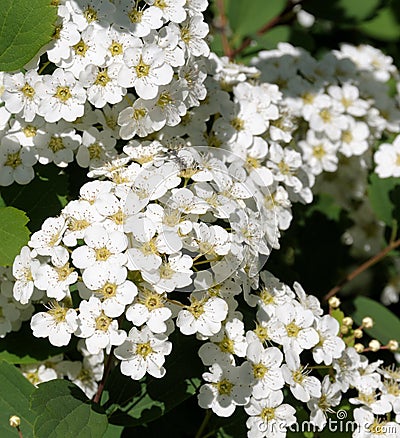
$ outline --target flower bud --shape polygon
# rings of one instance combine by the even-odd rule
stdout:
[[[371,351],[375,352],[379,350],[381,346],[380,342],[378,340],[374,339],[375,340],[371,340],[369,344],[369,349],[370,347]]]
[[[351,327],[353,324],[353,319],[350,317],[344,317],[342,321],[342,324],[346,326]]]
[[[358,339],[362,337],[363,335],[363,331],[361,329],[358,329],[354,330],[354,337]]]
[[[354,347],[357,353],[362,353],[364,350],[364,346],[362,345],[364,344],[358,343],[354,345]]]
[[[388,344],[387,345],[388,349],[391,351],[395,351],[399,349],[399,345],[398,341],[394,340],[389,340]]]
[[[365,328],[369,329],[373,327],[374,323],[373,319],[370,317],[364,317],[362,321],[362,326]]]
[[[11,427],[17,428],[20,426],[21,420],[19,416],[14,415],[9,418],[9,423]]]
[[[328,302],[330,307],[333,308],[337,308],[339,307],[341,303],[340,299],[335,296],[334,296],[330,298]]]

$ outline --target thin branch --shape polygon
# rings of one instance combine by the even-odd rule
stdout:
[[[261,36],[266,33],[273,28],[284,23],[285,23],[291,19],[293,15],[293,7],[297,4],[290,0],[289,0],[286,6],[282,12],[260,28],[256,33],[256,36]],[[242,42],[242,44],[236,49],[231,52],[230,60],[234,59],[237,55],[241,54],[247,47],[251,45],[253,38],[251,37],[246,37]]]
[[[232,48],[231,48],[228,40],[227,33],[229,26],[228,20],[225,11],[225,0],[216,0],[216,5],[218,12],[218,19],[219,21],[218,28],[220,32],[222,43],[224,54],[230,58],[232,57]]]
[[[350,273],[337,285],[328,292],[323,298],[324,302],[328,300],[343,288],[347,283],[351,281],[363,272],[383,259],[389,252],[400,246],[400,239],[399,239],[392,242],[380,252],[362,264]]]
[[[199,438],[203,436],[202,435],[211,417],[211,411],[208,409],[206,412],[205,416],[202,423],[201,423],[200,427],[197,432],[195,438]]]
[[[107,361],[104,368],[103,375],[102,379],[98,387],[98,389],[94,397],[93,398],[93,402],[95,403],[99,403],[108,377],[111,370],[111,368],[113,357],[113,352],[111,351],[107,359]]]

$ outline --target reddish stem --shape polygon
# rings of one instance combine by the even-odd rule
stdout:
[[[113,352],[111,351],[107,359],[103,373],[102,379],[98,387],[98,389],[94,397],[93,398],[93,402],[95,403],[99,403],[103,392],[105,387],[105,384],[111,370],[112,361],[113,357]]]
[[[347,283],[351,281],[359,275],[370,267],[374,265],[384,258],[389,252],[400,246],[400,239],[392,242],[380,252],[362,264],[350,273],[337,285],[330,290],[323,298],[324,302],[328,300],[343,288]]]
[[[225,11],[225,0],[216,0],[216,6],[218,10],[219,16],[219,25],[221,33],[221,37],[224,54],[230,58],[231,60],[232,56],[232,49],[230,46],[227,36],[227,30],[229,26],[228,20]]]

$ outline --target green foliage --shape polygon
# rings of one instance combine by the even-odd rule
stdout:
[[[40,384],[32,396],[31,407],[38,415],[34,424],[34,434],[35,438],[99,438],[104,437],[108,424],[106,415],[95,410],[95,406],[90,402],[82,391],[77,386],[70,382],[63,380],[54,380]]]
[[[54,31],[54,25],[56,18],[56,8],[51,5],[51,0],[2,0],[1,4],[0,25],[0,71],[13,71],[21,69],[25,64],[33,58],[43,45],[49,42]]]
[[[370,179],[370,183],[368,187],[368,196],[375,213],[380,220],[384,221],[386,225],[391,226],[393,225],[393,219],[399,220],[400,218],[395,210],[400,204],[400,182],[398,178],[389,178],[381,179],[375,174],[371,174]]]
[[[255,0],[248,2],[233,0],[229,0],[227,7],[227,16],[230,25],[234,32],[234,39],[246,36],[254,35],[256,31],[276,17],[282,12],[286,4],[286,0],[277,0],[271,1],[259,0]]]
[[[22,247],[27,244],[29,237],[29,229],[25,226],[29,220],[24,212],[13,207],[0,207],[0,266],[7,266],[12,264],[14,259],[19,253]]]
[[[351,315],[353,319],[357,324],[361,325],[362,319],[367,316],[371,317],[374,322],[374,326],[370,329],[364,329],[368,335],[378,340],[382,345],[386,345],[390,339],[394,339],[400,341],[400,319],[383,305],[372,299],[360,296],[355,298],[354,302],[355,310],[353,314]]]
[[[29,323],[24,323],[19,331],[10,333],[0,342],[0,360],[4,360],[13,364],[28,364],[40,362],[45,360],[60,353],[60,348],[55,347],[50,344],[47,339],[35,338],[32,334]]]
[[[29,399],[35,388],[14,366],[0,360],[0,436],[3,438],[15,438],[18,436],[16,429],[9,426],[9,418],[16,414],[21,420],[20,428],[24,438],[29,438],[33,437],[33,425],[35,417],[34,413],[30,410]]]

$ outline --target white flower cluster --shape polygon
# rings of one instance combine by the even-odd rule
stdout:
[[[398,134],[400,115],[395,99],[389,97],[387,81],[398,76],[391,60],[369,46],[345,46],[317,61],[300,49],[281,44],[276,51],[261,52],[253,67],[240,66],[211,53],[204,39],[209,29],[202,16],[207,0],[129,0],[102,1],[66,0],[59,3],[59,20],[53,41],[26,73],[0,74],[0,185],[27,184],[34,176],[33,165],[53,163],[62,168],[75,160],[95,179],[81,187],[79,199],[68,202],[58,217],[48,218],[16,258],[11,272],[2,269],[0,283],[0,337],[20,327],[22,321],[29,320],[34,337],[47,338],[52,345],[63,348],[76,336],[83,361],[71,361],[60,356],[34,366],[22,365],[21,370],[34,384],[55,378],[68,378],[93,397],[103,373],[104,353],[118,359],[121,373],[137,381],[147,374],[161,379],[166,372],[164,364],[173,347],[170,336],[175,330],[203,341],[198,353],[206,368],[198,397],[199,405],[223,417],[231,416],[239,405],[248,413],[248,437],[285,436],[287,428],[296,422],[293,399],[307,404],[312,424],[323,429],[328,413],[340,404],[343,393],[356,388],[354,418],[361,425],[369,424],[371,435],[383,424],[378,416],[391,413],[400,421],[400,371],[381,368],[382,362],[371,363],[344,342],[337,319],[323,313],[318,299],[306,294],[298,282],[291,288],[261,269],[272,248],[279,249],[280,232],[290,226],[292,202],[311,203],[314,190],[329,189],[329,180],[323,172],[335,172],[335,183],[343,179],[346,189],[333,193],[346,209],[364,194],[374,143],[384,135]],[[387,164],[388,144],[375,153],[378,176],[388,176]],[[253,307],[254,321],[245,321],[238,304]],[[368,205],[359,210],[359,221],[368,220]],[[322,366],[332,369],[328,378],[317,371]],[[397,431],[398,423],[386,422]]]
[[[15,181],[19,184],[28,184],[34,177],[33,165],[38,162],[42,164],[54,163],[62,169],[75,159],[81,168],[96,167],[115,157],[117,140],[131,138],[136,134],[142,137],[163,127],[177,125],[188,108],[199,103],[206,93],[203,83],[206,76],[202,69],[201,58],[209,55],[209,48],[204,39],[208,32],[208,25],[204,22],[202,12],[207,8],[208,0],[148,0],[144,1],[121,0],[111,1],[61,0],[58,7],[58,19],[52,41],[27,67],[24,73],[0,73],[0,186],[8,186]]]

